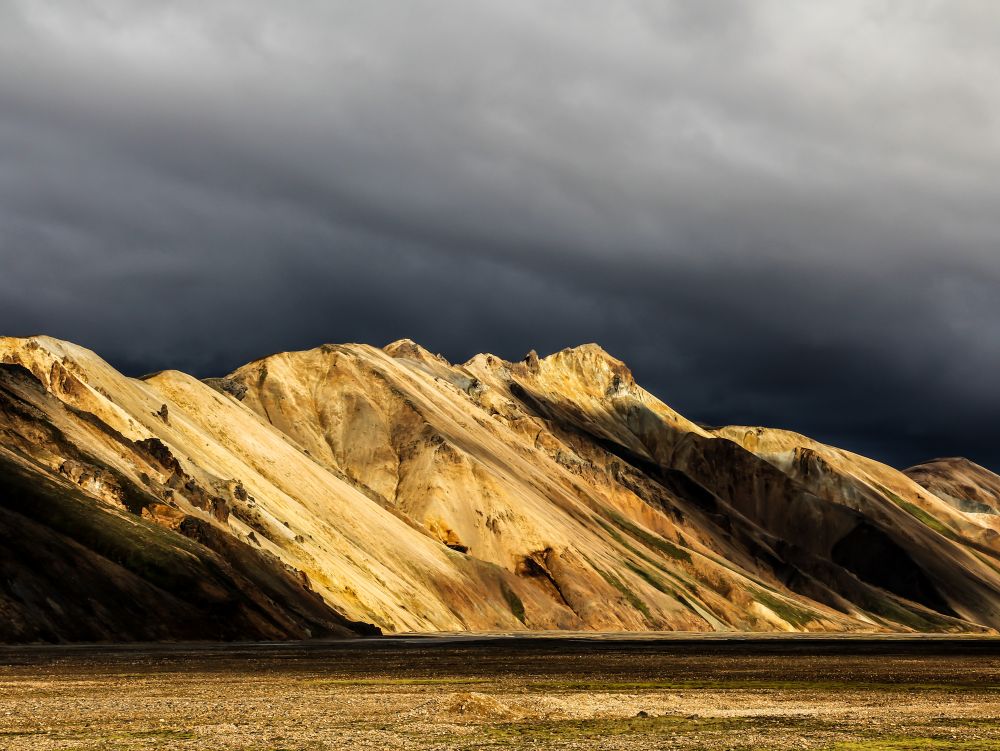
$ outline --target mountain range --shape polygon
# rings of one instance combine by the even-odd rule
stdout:
[[[688,420],[641,387],[626,365],[593,343],[512,363],[486,353],[456,365],[406,339],[381,348],[351,343],[276,354],[249,363],[222,378],[201,380],[174,370],[128,378],[85,347],[43,336],[0,339],[0,638],[6,642],[279,639],[438,631],[648,631],[991,632],[1000,628],[1000,477],[964,459],[940,459],[903,471],[792,432],[758,427],[709,428]]]

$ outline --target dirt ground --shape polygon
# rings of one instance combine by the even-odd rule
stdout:
[[[826,749],[842,751],[885,749],[1000,749],[1000,642],[995,640],[745,639],[456,639],[424,637],[331,643],[0,648],[0,749],[23,751],[122,749],[246,749],[256,751],[343,749]]]

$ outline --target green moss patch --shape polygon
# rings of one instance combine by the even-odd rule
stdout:
[[[649,532],[630,521],[620,514],[610,509],[607,512],[611,520],[621,529],[648,547],[674,560],[685,562],[691,562],[692,558],[689,552],[660,536]]]
[[[646,603],[639,598],[630,588],[615,575],[596,566],[593,567],[602,577],[605,581],[619,591],[630,605],[641,613],[646,619],[651,619],[651,613]]]
[[[523,602],[517,594],[508,586],[506,582],[501,581],[500,586],[502,594],[512,613],[522,624],[526,624],[526,615]]]
[[[950,528],[941,521],[923,509],[910,502],[900,499],[898,504],[908,513],[926,526],[946,537],[955,541],[960,541],[961,538]]]
[[[954,541],[961,542],[961,537],[953,530],[940,520],[919,506],[907,501],[897,494],[882,485],[877,485],[882,494],[913,517],[932,530]]]
[[[814,614],[806,610],[797,607],[765,591],[758,591],[753,594],[754,598],[792,626],[802,628],[816,619]]]

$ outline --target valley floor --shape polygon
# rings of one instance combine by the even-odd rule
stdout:
[[[835,749],[843,751],[886,749],[1000,749],[1000,640],[970,638],[700,638],[466,637],[400,637],[332,643],[0,648],[0,748],[21,751],[121,749],[251,749],[255,751],[342,749]]]

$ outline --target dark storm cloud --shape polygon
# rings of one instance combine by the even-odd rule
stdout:
[[[902,464],[941,453],[962,453],[1000,468],[992,427],[1000,417],[1000,395],[992,382],[1000,369],[1000,94],[1000,13],[991,2],[575,2],[237,3],[25,2],[0,3],[0,328],[14,334],[44,332],[88,345],[131,373],[170,366],[213,375],[270,351],[348,340],[381,343],[407,335],[456,360],[486,349],[507,357],[595,340],[633,365],[639,380],[695,420],[780,425]]]

